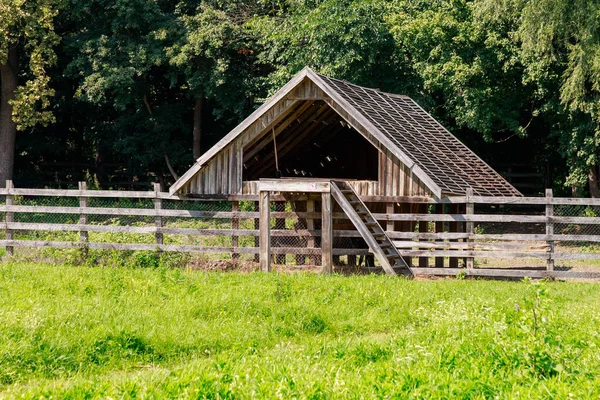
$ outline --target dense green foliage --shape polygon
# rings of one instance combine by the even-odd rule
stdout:
[[[162,269],[95,268],[5,263],[0,266],[0,398],[129,398],[140,397],[167,398],[372,398],[376,397],[453,398],[571,398],[596,398],[599,394],[600,288],[597,284],[470,281],[410,281],[382,276],[340,276],[215,273]]]
[[[525,164],[532,170],[551,172],[556,189],[589,187],[590,194],[599,196],[600,52],[600,7],[597,2],[556,0],[487,0],[483,1],[461,0],[327,0],[227,1],[207,0],[191,2],[185,0],[31,1],[2,0],[0,7],[0,65],[5,62],[11,43],[25,63],[21,62],[14,117],[22,131],[17,140],[16,178],[31,186],[47,166],[68,160],[89,171],[88,178],[108,187],[126,176],[129,182],[161,179],[167,185],[173,178],[167,167],[170,160],[175,173],[181,174],[201,152],[206,150],[278,87],[305,66],[335,77],[383,90],[410,95],[487,160],[497,164]],[[38,126],[52,121],[56,123],[43,129]]]

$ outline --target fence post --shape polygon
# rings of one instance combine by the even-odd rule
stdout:
[[[332,211],[331,192],[326,192],[322,194],[322,205],[321,209],[322,215],[322,238],[321,242],[322,252],[322,273],[329,274],[333,272],[333,267],[332,246],[333,242],[332,225]]]
[[[386,210],[386,214],[391,215],[395,214],[395,203],[390,202],[386,203],[385,202]],[[389,232],[394,232],[395,230],[396,224],[393,220],[389,219],[391,220],[386,221],[386,231]],[[365,267],[368,264],[365,256]]]
[[[459,233],[459,224],[455,221],[451,221],[449,224],[449,233]],[[451,214],[460,214],[460,204],[450,204],[449,206]],[[458,257],[449,257],[449,268],[458,268]],[[449,239],[449,243],[458,242],[458,239]],[[451,253],[454,250],[450,250]]]
[[[13,240],[13,234],[8,225],[14,221],[14,215],[12,211],[7,211],[5,216],[6,228],[5,232],[7,241]],[[6,206],[12,206],[14,203],[14,198],[12,192],[11,194],[13,188],[13,184],[12,180],[6,180],[6,187],[7,191],[6,200]],[[14,255],[14,246],[6,246],[6,254],[10,256]]]
[[[554,214],[554,208],[552,203],[553,193],[552,189],[546,189],[545,193],[546,199],[546,206],[545,210],[546,218],[546,236],[554,236],[554,223],[550,221]],[[554,261],[553,257],[554,249],[554,240],[548,240],[547,243],[548,247],[547,270],[552,272],[554,269]]]
[[[271,256],[270,241],[270,193],[267,191],[259,191],[259,212],[260,216],[259,223],[259,249],[260,265],[261,271],[266,272],[270,271]]]
[[[157,211],[157,214],[155,218],[156,231],[155,236],[155,240],[157,245],[163,245],[163,234],[161,230],[163,223],[162,217],[158,215],[158,213],[162,208],[162,199],[158,197],[161,190],[160,183],[154,183],[153,185],[155,194],[154,203],[155,210]]]
[[[232,234],[232,246],[233,250],[232,255],[232,260],[238,260],[241,255],[235,251],[239,245],[239,240],[236,232],[235,231],[239,229],[239,220],[235,214],[237,214],[239,210],[239,201],[232,201],[232,212],[234,215],[232,218],[232,230],[234,231]]]
[[[436,221],[435,224],[435,232],[438,233],[444,233],[444,222],[440,221]],[[438,268],[444,268],[444,257],[435,257],[435,267]],[[444,204],[442,203],[438,203],[440,204],[436,204],[435,209],[436,214],[444,214]],[[443,242],[439,244],[441,245],[440,246],[443,244],[444,240],[440,238],[439,242]]]
[[[428,221],[418,221],[418,233],[428,233]],[[420,268],[425,268],[429,267],[429,258],[422,256],[418,258],[418,263]],[[421,214],[427,214],[427,208],[428,210],[427,204],[418,204],[417,202],[416,206],[417,212]],[[426,239],[419,239],[419,241],[424,242],[430,242]],[[427,248],[420,248],[426,251],[431,249]]]
[[[79,225],[88,225],[88,214],[84,213],[84,209],[88,207],[88,197],[82,193],[80,193],[79,198],[80,215],[79,220]],[[89,235],[85,227],[82,227],[80,231],[80,242],[83,243],[82,248],[83,253],[84,257],[87,257],[88,248],[87,244],[89,241]],[[84,181],[80,181],[78,184],[79,191],[82,192],[87,191],[87,183]]]
[[[466,202],[465,215],[469,216],[474,214],[474,204],[471,199],[473,195],[473,190],[470,186],[466,191]],[[466,241],[469,245],[467,247],[468,251],[474,251],[473,239],[471,237],[474,233],[474,222],[470,221],[466,221],[466,229],[467,237]],[[474,257],[466,257],[466,268],[470,269],[474,268]]]

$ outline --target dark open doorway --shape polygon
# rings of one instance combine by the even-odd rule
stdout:
[[[243,181],[250,181],[262,178],[291,177],[316,178],[331,178],[365,180],[377,180],[378,170],[378,150],[354,129],[347,124],[340,116],[323,101],[307,101],[298,104],[296,112],[283,121],[268,134],[244,148],[244,160]]]

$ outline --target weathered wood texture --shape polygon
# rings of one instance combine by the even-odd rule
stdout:
[[[271,263],[270,254],[271,256],[271,246],[270,239],[271,241],[270,228],[270,205],[269,192],[260,192],[260,199],[259,203],[260,217],[259,227],[260,227],[259,239],[260,253],[259,251],[260,259],[260,267],[263,272],[269,272]]]
[[[328,104],[312,117],[295,127],[294,137],[320,134],[320,130],[315,130],[312,121],[318,122],[333,115],[347,123],[379,151],[378,181],[349,181],[359,196],[432,196],[431,192],[426,183],[415,176],[413,162],[408,166],[390,150],[390,143],[383,143],[373,135],[358,116],[350,115],[335,101],[328,96],[310,79],[304,79],[301,84],[292,90],[254,121],[246,125],[241,133],[227,145],[211,156],[193,176],[188,178],[185,184],[177,190],[180,195],[193,194],[248,194],[259,195],[258,181],[243,181],[245,164],[265,146],[273,146],[273,138],[278,136],[292,123],[296,121],[316,101],[324,101]],[[279,157],[284,157],[286,153],[300,143],[289,138],[285,143],[277,143],[280,151]]]
[[[7,210],[5,217],[6,228],[5,229],[5,236],[7,241],[13,240],[13,233],[10,228],[10,224],[14,221],[14,217],[13,213]],[[13,184],[12,180],[7,180],[5,186],[6,198],[5,203],[7,207],[13,206],[14,197],[11,192],[13,188]],[[11,256],[14,254],[14,250],[13,246],[7,245],[6,250],[7,255]]]
[[[327,200],[318,194],[319,203],[326,204],[317,209],[314,199],[304,195],[292,197],[307,202],[305,207],[291,208],[295,211],[270,211],[269,207],[260,210],[244,211],[232,204],[231,211],[193,211],[162,208],[161,200],[176,199],[159,192],[110,192],[114,198],[124,198],[131,193],[133,198],[155,199],[155,207],[150,209],[126,208],[90,207],[86,201],[91,198],[108,197],[106,191],[86,190],[83,184],[79,190],[67,190],[15,189],[8,184],[8,188],[0,190],[0,196],[6,196],[6,204],[0,204],[0,212],[5,212],[5,218],[0,223],[0,229],[6,233],[0,244],[9,248],[24,247],[42,247],[129,250],[151,250],[260,255],[261,233],[258,225],[262,211],[263,221],[292,218],[303,223],[292,228],[280,224],[279,229],[269,229],[268,237],[290,238],[280,247],[271,247],[267,253],[277,255],[305,255],[296,259],[305,260],[307,255],[311,265],[323,264],[325,268],[331,265],[330,256],[365,256],[370,254],[369,248],[343,248],[334,246],[335,238],[361,238],[360,233],[352,228],[335,229],[322,214],[321,209],[340,226],[347,226],[347,216],[340,212],[327,212]],[[600,217],[557,216],[552,205],[559,204],[571,204],[595,207],[600,206],[597,199],[561,199],[548,196],[536,199],[534,203],[547,208],[538,207],[543,215],[524,215],[476,214],[469,205],[483,204],[488,198],[472,197],[466,206],[442,198],[440,203],[455,207],[451,214],[429,214],[425,207],[430,200],[397,205],[394,200],[407,197],[360,197],[370,200],[367,205],[381,224],[402,255],[408,258],[419,258],[419,268],[425,268],[423,259],[437,260],[467,258],[467,268],[479,271],[468,262],[478,258],[521,258],[546,260],[548,273],[560,272],[552,269],[555,260],[599,260],[600,254],[575,251],[556,253],[555,242],[589,242],[600,243],[600,235],[555,233],[554,225],[561,224],[600,225]],[[545,233],[506,233],[498,234],[476,233],[471,224],[476,222],[510,223],[514,222],[543,224],[546,228]],[[257,242],[245,240],[245,247],[240,247],[240,242],[232,239],[229,245],[186,245],[164,244],[163,235],[224,236],[233,238],[254,237]],[[79,198],[77,207],[62,207],[13,204],[13,193],[25,193],[29,196],[63,196]],[[164,225],[164,217],[193,218],[231,220],[231,229],[198,229]],[[152,235],[148,243],[101,243],[89,241],[92,233],[108,232]],[[88,215],[138,216],[147,217],[149,225],[106,225],[89,222]],[[34,239],[25,241],[26,235],[15,239],[15,233],[28,231],[55,232],[79,232],[79,237],[72,242]],[[18,213],[42,215],[57,214],[69,214],[75,216],[73,223],[20,222]],[[530,204],[531,199],[504,198],[505,204]],[[461,222],[466,228],[451,233],[443,225]],[[249,229],[239,229],[241,220],[253,220],[258,223]],[[329,249],[328,241],[332,243],[329,255],[320,251],[319,241]],[[257,196],[242,196],[235,199],[248,199],[253,203]],[[274,194],[270,198],[281,201],[286,198]],[[431,221],[430,228],[436,227],[435,232],[426,228]],[[20,195],[14,202],[23,201]],[[218,196],[215,201],[224,200]],[[490,198],[498,203],[498,198]]]
[[[332,256],[333,240],[332,201],[331,193],[322,193],[322,236],[321,246],[322,248],[322,267],[323,265],[322,273],[329,274],[333,272],[333,260]]]
[[[384,196],[431,196],[431,191],[423,184],[421,180],[416,177],[409,168],[398,159],[393,153],[386,149],[379,152],[379,170],[377,185],[374,192],[370,192],[363,195]]]

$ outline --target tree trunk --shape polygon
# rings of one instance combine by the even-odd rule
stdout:
[[[202,112],[204,103],[204,99],[200,98],[196,103],[194,107],[193,120],[193,155],[195,161],[201,156],[201,150],[200,146],[201,140],[201,132]]]
[[[598,181],[599,177],[598,171],[599,167],[595,165],[590,167],[588,176],[589,178],[589,186],[591,197],[595,198],[599,198],[600,196],[600,185],[599,187],[600,182]]]
[[[17,87],[17,78],[18,64],[17,51],[15,47],[11,46],[8,50],[7,64],[0,64],[0,85],[1,89],[0,96],[0,187],[4,187],[6,180],[12,180],[13,174],[14,156],[16,132],[16,125],[12,117],[12,107],[9,103],[10,100],[14,100]]]

